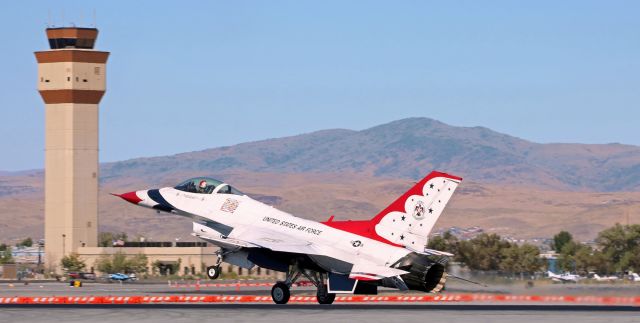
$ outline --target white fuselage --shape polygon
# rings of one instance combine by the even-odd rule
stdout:
[[[412,252],[408,249],[334,228],[321,223],[297,217],[255,200],[245,195],[219,194],[198,194],[181,191],[173,188],[163,188],[158,190],[166,200],[177,209],[177,214],[200,220],[207,219],[235,229],[229,233],[228,238],[236,238],[233,232],[245,232],[253,230],[272,233],[274,239],[278,238],[279,233],[308,244],[321,251],[322,255],[353,264],[359,262],[364,262],[387,267]],[[320,266],[329,271],[336,271],[336,268],[325,268],[331,265],[319,259],[314,259]]]

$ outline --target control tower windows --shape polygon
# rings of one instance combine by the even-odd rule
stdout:
[[[70,38],[69,38],[53,38],[49,40],[50,48],[53,49],[78,48],[83,49],[93,49],[95,41],[95,39]]]

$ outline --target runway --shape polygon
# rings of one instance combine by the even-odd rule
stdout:
[[[63,307],[48,305],[23,305],[0,307],[0,322],[83,322],[98,321],[102,323],[143,322],[192,322],[196,321],[217,322],[344,322],[487,322],[543,322],[548,323],[573,321],[578,322],[640,322],[640,309],[636,307],[618,306],[500,305],[486,304],[482,305],[456,304],[450,305],[432,304],[426,305],[374,304],[337,304],[333,305],[301,304],[278,305],[272,304],[187,304],[129,305],[67,305]]]
[[[306,323],[313,322],[478,322],[580,322],[640,322],[640,307],[635,297],[617,298],[610,295],[620,295],[624,291],[629,296],[637,294],[625,286],[606,287],[603,294],[592,296],[572,294],[563,298],[549,296],[561,292],[556,286],[535,289],[541,295],[536,298],[518,293],[511,293],[504,287],[474,292],[452,289],[446,293],[436,295],[420,293],[399,294],[390,290],[383,290],[377,301],[353,302],[344,299],[331,305],[317,305],[313,299],[314,287],[295,287],[292,291],[292,299],[297,297],[298,301],[285,305],[272,304],[269,298],[269,287],[238,283],[204,287],[177,288],[166,283],[139,283],[111,284],[89,283],[80,288],[74,288],[62,283],[49,282],[45,283],[17,284],[0,284],[0,298],[61,297],[61,304],[0,304],[0,322],[101,322],[192,322],[200,320],[208,322],[283,322],[298,321]],[[92,296],[103,299],[103,304],[77,303]],[[146,303],[116,304],[127,297],[131,300],[143,301],[146,297]],[[630,300],[629,304],[610,302],[615,299]],[[253,303],[251,297],[258,297],[266,299]],[[149,301],[158,298],[167,298],[171,301]],[[460,298],[462,295],[471,295],[476,298]],[[609,302],[595,302],[599,299]],[[610,289],[615,287],[615,294]]]

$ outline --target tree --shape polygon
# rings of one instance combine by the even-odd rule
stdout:
[[[574,240],[573,239],[572,235],[568,232],[563,230],[564,231],[561,231],[553,237],[553,243],[552,248],[558,253],[560,253],[565,245],[570,242]]]
[[[622,271],[629,270],[640,271],[640,225],[636,224],[632,225],[625,225],[617,224],[614,226],[604,230],[599,233],[596,241],[602,250],[604,256],[612,265],[613,271]]]
[[[96,263],[96,267],[100,272],[109,273],[115,273],[119,272],[126,273],[137,273],[146,272],[148,259],[146,255],[140,254],[130,257],[129,257],[121,251],[111,255],[103,253]]]
[[[107,232],[100,232],[98,236],[98,243],[100,247],[112,247],[114,241],[121,240],[126,242],[128,238],[127,234],[123,232],[119,233]]]
[[[533,273],[542,269],[544,265],[544,261],[540,257],[540,249],[533,245],[527,244],[523,244],[520,248],[520,257],[521,267],[524,273]]]
[[[15,262],[12,256],[11,249],[10,247],[5,247],[5,248],[0,254],[0,264],[11,264],[15,263]]]
[[[142,254],[138,254],[128,259],[128,267],[129,272],[140,273],[147,272],[148,268],[147,266],[148,262],[148,259],[146,255]]]
[[[500,235],[494,234],[489,234],[483,233],[468,241],[460,241],[457,245],[457,249],[456,260],[464,263],[469,269],[486,271],[499,270],[502,254],[502,249],[510,247],[510,243],[501,239]]]
[[[18,247],[31,247],[33,245],[33,241],[31,237],[28,237],[26,238],[16,245]]]
[[[117,271],[113,270],[113,266],[111,260],[111,255],[106,254],[102,254],[98,259],[95,264],[98,271],[105,273],[114,273]]]
[[[1,244],[0,245],[0,251],[4,251],[8,249],[8,245],[4,243],[3,243]]]
[[[428,248],[436,250],[448,252],[453,254],[457,254],[457,246],[459,241],[452,233],[448,231],[440,236],[436,236],[429,239],[428,244]]]
[[[72,272],[80,271],[84,270],[86,266],[84,262],[80,259],[78,254],[76,253],[71,253],[71,254],[64,256],[61,260],[61,265],[64,270]]]
[[[574,257],[576,253],[580,247],[579,243],[572,241],[570,241],[565,244],[559,252],[559,255],[557,263],[558,267],[563,271],[572,272],[576,270],[576,266]]]
[[[499,265],[500,270],[506,273],[515,274],[534,273],[542,268],[543,262],[539,257],[540,252],[539,248],[529,244],[524,244],[520,246],[514,243],[509,245],[509,247],[501,249],[501,259]]]
[[[588,246],[581,243],[573,256],[573,260],[575,264],[576,271],[583,273],[596,272],[602,274],[607,274],[611,273],[613,267],[609,261],[607,261],[603,253]]]
[[[125,272],[125,268],[126,256],[123,252],[118,252],[111,255],[107,254],[103,254],[96,263],[96,267],[100,272],[109,273]]]

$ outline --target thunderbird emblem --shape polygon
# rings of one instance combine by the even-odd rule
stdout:
[[[422,201],[418,201],[415,206],[413,214],[413,216],[416,220],[420,220],[424,219],[425,209],[424,204]]]

